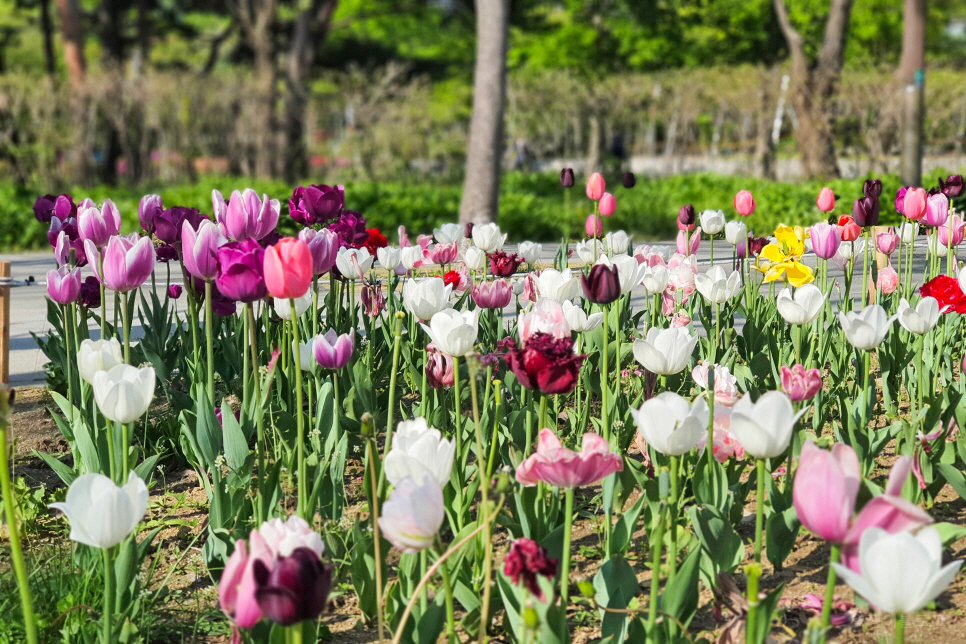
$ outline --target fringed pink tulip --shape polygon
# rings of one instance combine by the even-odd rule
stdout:
[[[831,451],[820,449],[811,441],[806,441],[802,448],[793,486],[793,502],[799,519],[803,526],[819,538],[832,543],[840,543],[846,540],[861,480],[858,459],[852,448],[840,443],[834,445]]]
[[[562,446],[558,438],[550,429],[545,428],[540,431],[537,450],[517,467],[516,480],[524,486],[535,486],[541,481],[549,485],[562,488],[574,488],[594,484],[610,474],[624,469],[620,455],[610,452],[607,442],[596,433],[588,432],[583,435],[581,452],[575,452]]]

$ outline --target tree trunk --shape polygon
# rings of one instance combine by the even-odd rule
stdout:
[[[123,69],[125,53],[123,34],[124,12],[121,0],[101,0],[97,14],[98,28],[98,36],[102,49],[104,69],[113,76],[112,90],[119,93],[123,91]],[[99,172],[100,181],[113,186],[117,181],[117,165],[122,152],[121,143],[121,134],[118,130],[111,115],[104,115],[103,121],[106,129]],[[115,109],[112,105],[109,109]]]
[[[244,35],[254,54],[254,64],[257,108],[255,142],[255,174],[261,177],[270,177],[274,175],[276,118],[275,110],[276,96],[275,80],[276,76],[275,47],[272,33],[277,6],[275,0],[237,0],[236,5],[238,17]]]
[[[42,33],[45,65],[46,72],[51,78],[55,76],[56,72],[56,64],[54,46],[54,28],[51,20],[49,4],[49,0],[40,0],[39,6],[40,12],[40,25]]]
[[[833,124],[834,117],[832,100],[836,92],[842,68],[845,40],[853,0],[832,0],[825,26],[822,44],[814,61],[807,60],[802,37],[792,25],[785,8],[783,0],[772,0],[781,30],[788,44],[791,61],[791,102],[797,116],[796,146],[799,153],[803,174],[809,178],[830,178],[840,176],[834,147]]]
[[[900,90],[902,94],[902,142],[900,166],[900,178],[905,185],[919,186],[921,182],[922,166],[922,145],[924,74],[925,35],[926,11],[925,0],[904,0],[902,53],[898,72],[901,83]]]
[[[85,69],[85,63],[83,47],[83,34],[78,4],[78,0],[56,0],[56,5],[60,26],[61,36],[65,62],[71,87],[74,92],[80,90],[84,83]]]
[[[503,121],[506,87],[506,56],[509,14],[509,0],[476,0],[477,40],[477,51],[474,78],[474,96],[466,163],[463,194],[460,209],[460,222],[486,223],[495,220],[498,212],[499,184],[503,143]]]

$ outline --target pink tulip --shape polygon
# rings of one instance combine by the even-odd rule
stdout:
[[[407,233],[404,225],[400,225],[398,228],[399,248],[403,248],[411,246],[411,243]]]
[[[907,218],[913,221],[917,221],[923,218],[926,212],[926,204],[927,194],[925,190],[921,188],[908,188],[903,198],[903,203],[902,214]]]
[[[48,271],[46,284],[48,295],[51,300],[59,304],[68,304],[76,301],[80,290],[81,280],[80,269],[76,268],[72,269],[66,266],[61,266],[60,268]]]
[[[925,213],[922,220],[925,224],[936,227],[941,226],[946,223],[949,213],[949,201],[945,194],[940,193],[929,195],[926,199],[926,204]]]
[[[699,227],[689,233],[684,230],[679,230],[676,241],[677,252],[683,255],[695,255],[699,249],[701,233],[701,228]]]
[[[308,290],[312,280],[313,272],[313,263],[311,254],[306,243],[295,238],[283,238],[274,245],[265,249],[263,269],[266,288],[274,298],[293,299],[303,296]]]
[[[943,226],[938,227],[938,240],[940,245],[956,247],[964,240],[964,229],[966,229],[963,218],[958,215],[950,215]]]
[[[431,235],[422,234],[417,236],[417,244],[424,252],[427,251],[433,240],[433,236]]]
[[[882,294],[887,295],[893,293],[897,289],[898,283],[898,275],[894,268],[888,266],[878,271],[878,280],[876,287]]]
[[[887,231],[878,233],[876,236],[876,242],[878,250],[885,255],[889,256],[895,251],[898,246],[899,241],[899,237],[891,226]]]
[[[472,287],[471,296],[478,307],[488,309],[502,309],[509,305],[512,299],[512,288],[508,282],[502,277],[491,282],[482,282]]]
[[[828,187],[823,187],[820,191],[816,199],[816,206],[823,212],[829,212],[834,209],[835,201],[835,196],[832,190]]]
[[[266,236],[275,229],[279,217],[280,207],[278,200],[271,200],[264,194],[260,200],[255,190],[245,189],[243,193],[233,191],[226,206],[223,196],[216,189],[212,194],[213,208],[216,219],[226,237],[236,241],[252,238],[258,240]]]
[[[90,263],[96,275],[108,289],[120,292],[126,292],[140,287],[153,272],[155,260],[154,248],[150,238],[132,234],[125,236],[115,236],[111,238],[104,253],[102,271],[98,269],[95,262]],[[92,241],[87,239],[84,246],[88,257],[97,257],[97,251]]]
[[[342,239],[334,232],[328,229],[315,230],[310,228],[305,228],[298,232],[298,238],[306,243],[312,256],[313,276],[320,276],[330,271],[335,265]]]
[[[119,233],[120,225],[120,215],[115,205],[109,200],[105,200],[100,210],[92,205],[84,208],[78,207],[77,228],[80,238],[85,241],[91,240],[97,248],[105,247],[111,238]]]
[[[812,245],[813,251],[817,257],[827,260],[835,256],[838,249],[841,243],[841,237],[837,226],[824,222],[810,226],[810,238]]]
[[[796,364],[790,368],[786,366],[780,366],[781,382],[781,388],[790,398],[794,402],[808,400],[815,396],[823,387],[822,373],[816,368],[806,370],[801,364]]]
[[[548,334],[557,339],[569,339],[571,332],[562,307],[557,301],[549,298],[543,298],[531,307],[530,311],[519,315],[518,324],[518,333],[520,344],[525,345],[531,336],[540,333]]]
[[[605,181],[600,173],[595,172],[589,176],[586,185],[586,196],[593,201],[597,201],[601,199],[605,191]]]
[[[597,238],[602,235],[602,220],[597,214],[589,214],[585,222],[585,232],[588,237]]]
[[[605,192],[601,197],[598,203],[598,211],[601,216],[608,216],[612,215],[616,208],[616,201],[614,197],[611,193]]]
[[[516,480],[524,486],[535,486],[541,481],[552,486],[564,488],[574,488],[592,484],[613,473],[624,469],[620,455],[610,452],[607,442],[596,433],[588,432],[583,435],[581,452],[575,452],[562,446],[558,438],[550,429],[545,428],[540,431],[537,450],[517,467]]]
[[[755,208],[755,203],[751,192],[747,190],[741,190],[734,196],[733,204],[735,209],[741,216],[748,216],[752,214]]]
[[[320,366],[327,369],[340,369],[346,365],[351,357],[354,346],[354,329],[350,329],[349,333],[340,335],[333,329],[329,329],[326,333],[317,335],[313,342],[313,351],[315,359]]]
[[[430,249],[424,252],[424,256],[438,266],[448,265],[454,262],[458,253],[458,242],[453,242],[448,244],[442,243],[437,243]]]
[[[217,225],[209,220],[205,219],[199,223],[196,231],[188,220],[183,221],[181,240],[182,259],[186,270],[193,276],[204,281],[211,281],[215,279],[218,269],[216,254],[217,248],[227,242]]]
[[[802,447],[793,485],[793,502],[797,515],[803,526],[821,539],[833,543],[840,543],[846,540],[861,480],[858,459],[852,448],[840,443],[835,444],[830,452],[819,448],[809,439]]]
[[[899,496],[903,485],[912,467],[912,459],[907,456],[902,456],[893,464],[884,493],[871,499],[855,517],[843,543],[840,563],[859,573],[859,544],[862,533],[869,527],[878,527],[891,534],[904,531],[913,531],[932,522],[932,518],[922,509]]]

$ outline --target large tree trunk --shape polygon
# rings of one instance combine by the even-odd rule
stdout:
[[[503,124],[506,77],[506,56],[509,14],[509,0],[476,0],[477,42],[473,104],[467,153],[463,195],[460,208],[460,223],[483,223],[495,220],[498,212],[499,184],[503,143]]]
[[[832,100],[836,92],[841,73],[845,41],[852,4],[852,0],[832,0],[825,27],[822,45],[814,61],[809,61],[806,56],[802,37],[792,25],[785,8],[783,0],[773,0],[780,28],[788,44],[791,61],[791,99],[798,121],[796,143],[804,175],[809,178],[828,178],[840,176],[836,160],[833,132],[833,107]]]
[[[54,28],[51,20],[49,4],[50,0],[40,0],[40,23],[42,34],[45,64],[45,70],[49,77],[53,78],[56,73],[56,64],[54,46]]]
[[[337,4],[337,0],[313,0],[312,5],[301,12],[294,25],[286,73],[285,86],[284,124],[285,142],[283,175],[286,181],[292,184],[308,176],[308,165],[306,139],[306,110],[308,102],[308,94],[305,78],[310,67],[314,50],[326,37],[331,19]]]
[[[83,47],[83,34],[78,4],[78,0],[56,0],[56,6],[58,14],[64,56],[64,60],[72,90],[76,93],[83,86],[85,73],[85,61]]]
[[[276,89],[275,85],[276,75],[275,46],[272,32],[277,7],[276,0],[241,0],[237,3],[239,19],[248,42],[254,53],[255,62],[256,90],[258,104],[255,143],[255,174],[261,177],[269,177],[274,176],[276,118]]]
[[[98,37],[101,44],[103,57],[103,67],[112,77],[112,91],[119,95],[123,90],[123,81],[125,50],[123,37],[124,9],[121,0],[102,0],[97,14],[98,26]],[[121,141],[121,134],[115,124],[116,114],[104,114],[104,123],[106,127],[100,164],[99,175],[101,181],[109,185],[114,185],[117,181],[117,165],[122,152]],[[112,105],[109,109],[114,109]]]
[[[902,50],[898,73],[901,84],[902,120],[902,141],[900,168],[900,178],[904,185],[920,186],[922,178],[922,144],[925,36],[926,14],[925,0],[905,0],[904,5]]]

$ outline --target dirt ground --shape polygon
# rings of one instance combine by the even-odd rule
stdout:
[[[155,544],[164,551],[163,560],[176,568],[168,582],[171,610],[203,603],[217,607],[217,594],[201,558],[202,536],[207,515],[205,495],[193,470],[165,471],[163,466],[158,477],[161,482],[152,491],[146,522],[157,521],[166,524]],[[771,631],[774,643],[798,643],[810,614],[798,607],[807,593],[824,594],[828,547],[802,531],[795,548],[779,572],[763,561],[762,588],[767,591],[784,582],[782,622]],[[63,486],[58,477],[32,454],[35,450],[70,458],[66,441],[60,435],[46,408],[53,404],[44,388],[18,389],[13,409],[12,423],[16,460],[14,477],[24,477],[32,489],[41,485],[52,491]],[[906,621],[906,641],[936,644],[960,644],[966,641],[966,575],[960,574],[934,607]],[[333,632],[332,642],[356,643],[377,641],[374,629],[364,627],[351,594],[336,596],[321,622]],[[864,609],[851,609],[850,623],[834,631],[828,641],[840,644],[867,644],[892,641],[892,620]],[[597,519],[579,518],[574,525],[571,580],[592,579],[601,561],[581,556],[598,545]],[[692,637],[707,636],[717,640],[731,616],[726,610],[716,618],[711,591],[702,586],[699,611],[690,628]],[[930,511],[937,520],[966,525],[966,503],[947,486]],[[641,600],[646,600],[650,584],[650,574],[646,567],[644,554],[645,534],[640,529],[633,539],[637,556],[629,561],[637,572]],[[745,550],[750,558],[754,508],[752,496],[745,508],[745,516],[738,529],[748,545]],[[599,636],[598,629],[577,623],[572,629],[574,644],[589,643]],[[953,544],[946,556],[953,559],[966,557],[966,538]],[[346,474],[350,489],[358,488],[359,465],[353,462]],[[227,635],[200,635],[196,641],[223,644],[230,640]],[[506,534],[496,534],[496,559],[499,563],[506,546]],[[837,590],[838,599],[852,601],[852,590],[842,583]],[[585,605],[570,610],[571,622],[583,622],[579,614],[589,611]],[[596,491],[587,488],[578,496],[588,503]],[[358,502],[352,511],[359,512]]]

